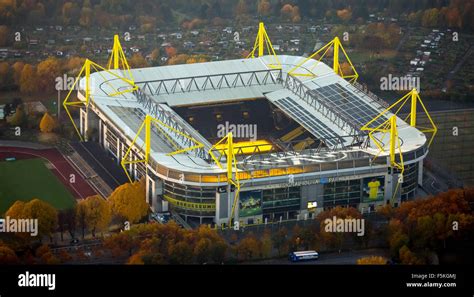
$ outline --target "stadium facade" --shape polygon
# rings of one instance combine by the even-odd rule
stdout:
[[[320,211],[337,206],[354,206],[365,212],[373,211],[376,206],[389,203],[397,204],[414,196],[422,181],[423,161],[428,152],[428,140],[423,132],[396,116],[396,124],[400,154],[395,155],[389,149],[391,137],[376,131],[369,138],[369,133],[362,128],[371,122],[373,128],[385,126],[394,114],[387,109],[388,105],[356,83],[350,83],[337,74],[325,63],[299,56],[281,55],[265,55],[260,57],[192,64],[130,69],[136,88],[130,91],[130,84],[112,74],[125,75],[122,70],[100,71],[90,74],[89,82],[82,78],[79,85],[90,84],[89,95],[79,89],[77,98],[83,102],[91,98],[87,107],[80,110],[80,133],[85,139],[97,140],[110,155],[125,166],[132,179],[146,178],[147,200],[154,212],[161,212],[170,210],[180,215],[189,223],[227,225],[231,217],[242,224],[251,224],[282,220],[312,218]],[[253,124],[257,129],[256,138],[234,135],[233,153],[216,148],[218,125],[246,127]],[[150,126],[150,134],[140,132],[148,116],[156,121]],[[237,188],[229,182],[229,166],[239,183]],[[223,162],[222,166],[209,154],[213,152]],[[392,163],[401,159],[402,168],[395,168]],[[273,67],[272,62],[276,57],[282,67]],[[288,75],[296,67],[301,75]],[[235,163],[226,161],[233,154]]]

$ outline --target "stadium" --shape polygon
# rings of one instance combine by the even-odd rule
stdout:
[[[356,82],[358,75],[337,37],[314,55],[307,57],[275,54],[264,27],[261,23],[252,53],[245,59],[227,60],[192,64],[130,69],[117,36],[107,69],[87,60],[77,80],[77,92],[72,90],[64,102],[65,109],[75,106],[80,108],[77,130],[82,140],[96,140],[126,171],[131,180],[146,179],[146,199],[154,212],[172,211],[192,225],[209,224],[225,227],[236,222],[245,225],[290,220],[312,219],[319,211],[337,206],[353,206],[365,213],[374,211],[377,206],[390,203],[394,205],[414,197],[422,181],[423,159],[427,156],[430,140],[426,133],[436,134],[436,127],[422,128],[416,126],[417,107],[428,113],[415,89],[391,106]],[[349,73],[343,74],[341,64],[344,58],[350,66]],[[411,106],[406,117],[399,115],[403,105]]]

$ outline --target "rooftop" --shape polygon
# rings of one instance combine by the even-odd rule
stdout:
[[[311,60],[302,65],[297,71],[302,74],[315,74],[315,76],[287,76],[288,71],[305,58],[297,56],[279,55],[278,58],[282,65],[282,70],[269,66],[273,61],[271,56],[249,59],[242,59],[190,64],[132,69],[131,73],[136,84],[140,89],[144,99],[140,101],[136,93],[129,92],[114,96],[117,91],[122,91],[130,87],[127,83],[106,72],[96,72],[91,75],[91,93],[93,104],[112,121],[128,139],[133,139],[146,114],[165,119],[181,127],[188,134],[209,148],[211,144],[173,110],[174,107],[216,104],[260,98],[266,98],[318,139],[324,139],[328,148],[335,148],[340,145],[349,146],[360,136],[365,137],[360,128],[385,109],[381,104],[337,75],[324,63]],[[191,152],[172,156],[165,155],[175,150],[161,133],[167,133],[178,146],[187,147],[182,140],[166,128],[161,131],[153,130],[157,137],[152,137],[151,156],[156,162],[184,171],[198,172],[223,171]],[[425,135],[399,118],[397,122],[403,152],[414,150],[424,145],[426,141]],[[367,148],[353,147],[351,151],[360,150],[363,154],[374,155],[379,153],[374,144]],[[137,139],[137,146],[143,145],[144,134]],[[375,125],[380,124],[393,114],[388,113],[386,118],[380,118]],[[118,75],[123,76],[120,70],[114,70]],[[322,162],[317,157],[315,162]],[[82,78],[81,85],[86,81]],[[387,143],[388,138],[381,142]]]

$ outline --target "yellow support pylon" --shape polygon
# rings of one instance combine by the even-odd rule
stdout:
[[[166,154],[169,156],[178,154],[200,148],[204,147],[204,145],[193,138],[179,131],[157,119],[149,115],[146,115],[145,119],[140,126],[132,142],[128,148],[121,161],[121,165],[130,181],[132,182],[132,178],[130,176],[126,167],[128,165],[138,163],[143,163],[148,164],[151,147],[151,128],[152,124],[155,124],[155,127],[163,133],[163,134],[176,150]],[[145,148],[145,155],[143,159],[131,161],[129,159],[131,151],[141,133],[145,127],[145,140],[144,144]],[[196,145],[186,148],[182,148],[171,138],[167,134],[163,129],[164,128],[168,129],[190,140],[196,144]]]
[[[73,125],[81,141],[83,141],[83,138],[76,125],[68,108],[69,106],[74,107],[85,107],[87,110],[92,99],[91,92],[91,72],[98,72],[99,74],[104,80],[115,92],[107,95],[114,96],[122,94],[131,91],[136,90],[138,86],[135,86],[134,82],[126,78],[120,76],[115,73],[108,70],[94,62],[88,59],[86,59],[83,66],[80,71],[66,97],[63,102],[63,106]],[[107,82],[111,78],[105,78],[101,72],[105,72],[125,82],[130,85],[130,88],[122,91],[117,91],[111,84]],[[83,101],[71,101],[70,99],[72,92],[76,90],[76,86],[78,86],[78,83],[84,75],[85,83],[83,91],[85,92]]]
[[[281,69],[282,67],[277,55],[274,49],[270,39],[267,33],[263,22],[260,22],[258,31],[257,36],[254,43],[253,49],[246,58],[256,58],[256,52],[258,53],[258,57],[262,57],[265,53],[266,48],[268,55],[272,56],[275,61],[271,64],[267,65],[270,67],[276,69]]]
[[[112,51],[108,62],[107,67],[110,70],[121,70],[125,73],[124,77],[127,77],[130,81],[134,82],[134,80],[128,63],[124,52],[119,39],[119,35],[115,34],[114,37],[114,41]]]
[[[404,120],[410,122],[410,126],[414,127],[418,129],[424,133],[432,133],[432,134],[428,143],[428,147],[430,147],[434,138],[437,133],[437,127],[431,117],[420,97],[418,92],[415,88],[394,103],[366,124],[360,129],[363,131],[371,131],[370,125],[379,118],[386,114],[390,111],[395,110],[394,114],[397,115],[402,109],[404,105],[410,101],[410,112]],[[419,102],[423,111],[427,116],[432,127],[422,127],[417,125],[417,106]]]
[[[232,185],[236,187],[235,188],[235,194],[232,206],[231,212],[229,215],[229,227],[232,223],[232,219],[233,219],[240,191],[240,183],[238,175],[237,162],[234,151],[233,146],[233,136],[231,132],[211,147],[208,153],[221,170],[223,167],[218,158],[214,155],[212,151],[215,150],[222,151],[226,156],[227,174],[227,178],[229,189]],[[217,148],[221,143],[226,143],[227,148],[224,150],[221,149],[219,150]],[[227,193],[230,195],[232,193]]]
[[[287,74],[294,76],[304,76],[313,77],[317,76],[312,71],[317,64],[317,63],[311,67],[307,73],[300,73],[296,72],[299,68],[307,62],[316,57],[319,56],[317,62],[321,62],[321,61],[329,51],[332,47],[333,51],[333,65],[332,65],[334,72],[340,76],[345,79],[349,79],[351,83],[356,81],[359,75],[351,61],[338,37],[335,37],[334,39],[311,55],[299,63],[290,70]],[[349,64],[353,73],[351,74],[344,74],[341,67],[339,59],[341,55],[340,50],[344,56]]]
[[[383,140],[388,133],[390,135],[390,139],[388,144],[390,167],[399,170],[399,177],[397,181],[397,185],[392,196],[392,201],[393,201],[400,185],[403,181],[403,176],[405,168],[399,135],[397,125],[397,116],[393,115],[387,120],[378,126],[374,128],[370,128],[368,136],[374,143],[379,149],[379,152],[374,156],[373,161],[383,152],[385,152],[385,146]],[[373,133],[382,133],[382,137],[380,137],[380,140],[374,137]],[[397,162],[397,155],[399,159]]]

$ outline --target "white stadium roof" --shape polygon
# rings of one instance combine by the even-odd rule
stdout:
[[[302,76],[298,78],[311,95],[309,100],[305,100],[284,83],[287,77],[287,72],[305,58],[296,56],[278,55],[283,68],[281,72],[266,65],[274,62],[270,55],[259,58],[230,60],[191,64],[143,68],[130,70],[137,86],[169,115],[177,119],[182,125],[187,125],[177,114],[173,114],[172,107],[203,104],[212,104],[258,98],[266,98],[301,125],[317,138],[327,138],[351,135],[385,108],[381,105],[337,75],[326,64],[312,60],[305,63],[298,71],[305,73],[313,72],[316,77]],[[132,92],[111,96],[115,91],[129,88],[127,83],[106,72],[96,72],[91,75],[91,94],[94,105],[112,121],[128,139],[133,139],[146,114],[151,112],[140,103]],[[158,137],[152,137],[151,156],[154,160],[166,166],[189,172],[222,172],[216,166],[208,163],[204,160],[191,154],[165,155],[173,150]],[[403,152],[410,151],[423,146],[426,141],[425,135],[398,118],[397,123]],[[372,155],[380,153],[374,144],[372,148],[356,149]],[[187,128],[200,141],[209,144],[198,132],[188,125]],[[143,144],[144,135],[136,141],[139,147]],[[344,144],[350,145],[350,138],[344,138]],[[124,75],[118,70],[117,75]],[[82,78],[81,85],[86,81]],[[393,114],[387,113],[387,118]],[[332,145],[328,139],[328,146]],[[388,141],[389,137],[383,140]]]

